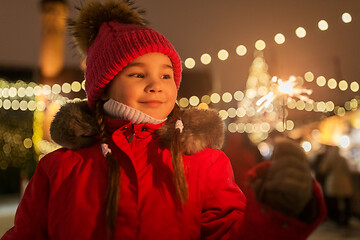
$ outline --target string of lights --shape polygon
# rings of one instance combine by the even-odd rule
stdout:
[[[77,92],[84,89],[84,80],[81,84],[76,81],[72,83],[64,83],[61,87],[58,83],[52,86],[46,85],[36,85],[36,83],[32,82],[28,84],[21,81],[15,83],[10,83],[0,79],[1,86],[6,86],[1,88],[0,89],[0,108],[7,110],[17,110],[26,111],[45,110],[45,101],[35,101],[32,97],[43,95],[52,101],[55,101],[61,105],[71,99],[62,96],[60,92],[69,93],[70,91]],[[229,103],[234,100],[239,102],[243,99],[245,95],[249,98],[253,95],[250,89],[245,91],[237,91],[233,94],[226,92],[221,95],[218,93],[213,93],[209,95],[203,95],[202,97],[192,96],[189,98],[184,97],[179,100],[180,107],[185,108],[189,106],[207,109],[209,104],[216,104],[222,101],[225,103]],[[287,106],[291,109],[320,112],[329,112],[334,111],[334,113],[341,116],[347,111],[353,110],[358,108],[360,104],[359,99],[353,99],[345,103],[344,106],[335,106],[332,101],[321,101],[312,103],[307,103],[302,100],[295,101],[291,99],[287,102]],[[330,78],[326,83],[325,77],[320,76],[315,79],[319,87],[327,86],[332,90],[338,86],[341,91],[345,91],[349,88],[355,93],[359,92],[359,84],[355,81],[349,84],[344,80],[337,82],[334,78]],[[315,78],[313,73],[308,72],[303,76],[307,82],[312,82]],[[240,118],[244,111],[251,115],[251,112],[256,111],[253,109],[247,109],[246,111],[239,107],[237,111]],[[226,119],[226,114],[220,114]],[[220,110],[221,113],[229,111]],[[228,114],[228,116],[232,116],[235,114]],[[232,107],[229,112],[233,112]],[[78,86],[82,86],[80,90]]]
[[[194,57],[189,57],[185,59],[184,64],[187,69],[194,69],[197,63]],[[220,49],[217,54],[217,58],[222,61],[228,60],[229,55],[229,51],[225,49]],[[244,45],[238,45],[235,50],[236,54],[240,56],[245,56],[248,51],[248,47]],[[205,53],[200,56],[200,61],[203,65],[207,65],[211,63],[212,59],[211,54]],[[276,33],[274,37],[274,41],[279,45],[285,44],[286,39],[285,35],[281,33]],[[320,31],[324,31],[328,30],[329,26],[328,22],[323,19],[318,21],[317,25]],[[302,38],[306,37],[307,33],[305,27],[298,27],[295,31],[295,33],[298,38]],[[260,39],[256,41],[254,45],[257,50],[261,51],[266,48],[266,42]],[[342,21],[346,24],[352,22],[352,17],[349,12],[344,12],[341,17]]]

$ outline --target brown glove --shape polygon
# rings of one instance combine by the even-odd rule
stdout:
[[[273,161],[265,179],[261,185],[261,189],[258,189],[257,194],[258,199],[262,202],[277,210],[278,210],[289,216],[298,217],[302,211],[309,202],[312,197],[312,178],[306,155],[301,147],[295,141],[283,138],[276,141],[275,146],[271,161]]]

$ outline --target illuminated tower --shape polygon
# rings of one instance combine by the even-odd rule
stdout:
[[[41,73],[43,78],[52,78],[57,76],[61,71],[63,67],[64,57],[64,47],[65,37],[66,19],[68,10],[65,0],[41,0],[41,11],[42,33],[42,42],[40,52],[40,67]]]

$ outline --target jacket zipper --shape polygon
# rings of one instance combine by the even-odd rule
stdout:
[[[130,144],[133,140],[135,135],[134,128],[133,124],[131,124],[130,134],[128,138],[128,141]]]

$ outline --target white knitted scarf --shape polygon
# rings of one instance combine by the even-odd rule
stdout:
[[[148,123],[153,124],[159,124],[167,120],[167,118],[160,120],[154,118],[136,109],[119,102],[113,99],[109,99],[104,105],[104,112],[109,116],[113,118],[119,118],[123,119],[128,120],[134,124]]]

